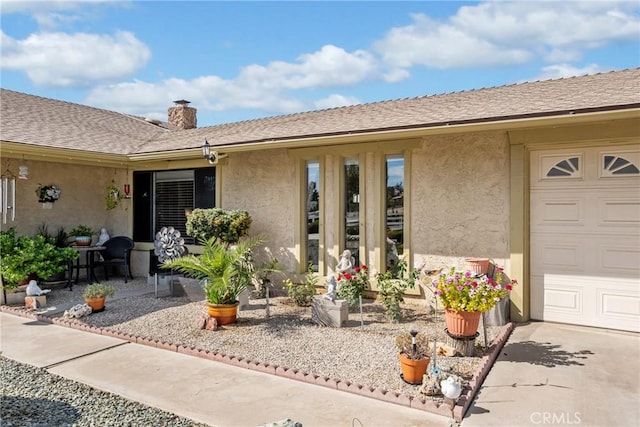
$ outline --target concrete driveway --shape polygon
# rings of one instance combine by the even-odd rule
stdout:
[[[494,426],[608,426],[640,426],[640,334],[541,322],[534,322],[517,326],[501,353],[462,422],[461,427]]]

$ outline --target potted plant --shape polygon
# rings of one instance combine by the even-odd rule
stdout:
[[[90,246],[93,235],[97,234],[93,229],[85,225],[78,225],[69,231],[69,235],[75,237],[75,244],[78,246]]]
[[[105,306],[106,297],[114,296],[115,292],[115,287],[98,283],[94,283],[86,286],[83,292],[83,296],[87,304],[92,308],[92,312],[100,312],[104,310]]]
[[[478,275],[470,271],[459,271],[453,266],[449,271],[441,274],[432,282],[436,294],[445,311],[445,319],[448,332],[452,335],[460,337],[469,337],[474,335],[477,331],[481,313],[488,311],[504,298],[508,296],[513,287],[518,282],[514,279],[506,280],[502,268],[496,266],[493,279],[485,275]]]
[[[75,260],[79,254],[72,248],[58,248],[42,235],[30,236],[16,236],[14,228],[10,229],[0,232],[0,250],[2,254],[2,261],[0,265],[4,289],[11,289],[31,280],[47,278],[65,270],[69,262]]]
[[[411,327],[410,331],[404,333],[400,335],[396,336],[396,345],[400,352],[398,357],[400,362],[402,373],[402,377],[404,381],[410,384],[421,384],[423,380],[423,375],[425,374],[430,362],[429,351],[429,345],[426,335],[418,333],[417,329]]]
[[[202,248],[202,255],[191,254],[162,263],[162,268],[169,269],[174,269],[192,278],[201,280],[206,296],[208,314],[216,319],[219,325],[235,323],[239,304],[238,297],[252,282],[255,272],[252,260],[252,249],[263,243],[263,238],[257,237],[242,241],[232,246],[219,241],[216,237],[212,237],[207,240],[201,240]]]

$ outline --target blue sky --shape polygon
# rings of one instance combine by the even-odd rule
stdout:
[[[629,68],[640,67],[640,4],[636,1],[506,1],[472,2],[445,1],[382,2],[302,1],[297,2],[145,1],[129,2],[113,1],[53,2],[0,0],[1,22],[1,87],[8,89],[163,120],[174,100],[188,99],[198,111],[198,127],[340,106],[444,93]]]

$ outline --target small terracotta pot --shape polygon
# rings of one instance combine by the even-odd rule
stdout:
[[[104,310],[105,306],[106,297],[100,297],[98,298],[85,298],[85,302],[92,308],[92,312],[100,312]]]
[[[423,377],[427,369],[431,359],[427,357],[420,359],[410,359],[403,353],[399,353],[398,357],[400,362],[402,373],[402,377],[405,382],[412,384],[421,384],[423,381]]]

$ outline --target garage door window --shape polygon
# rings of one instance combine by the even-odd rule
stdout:
[[[602,176],[606,177],[609,176],[619,176],[640,175],[640,171],[638,167],[630,157],[630,155],[617,155],[607,154],[603,156],[603,169]]]

